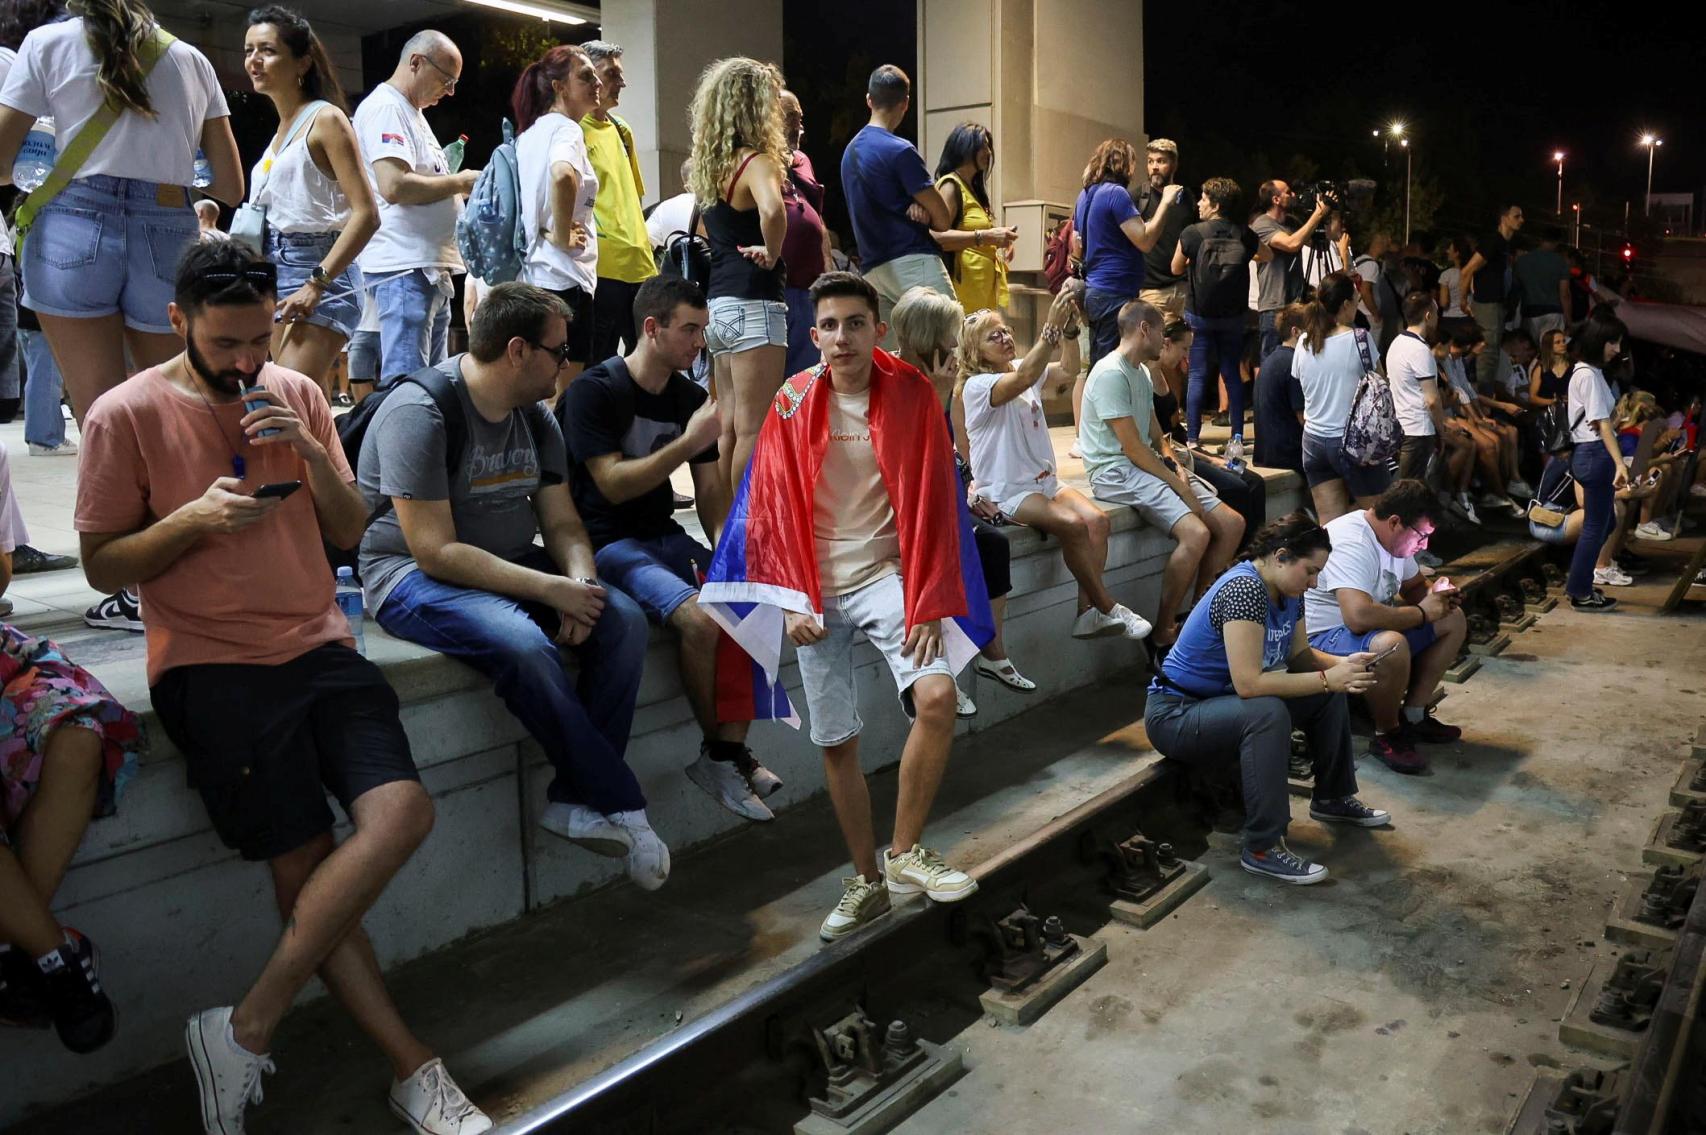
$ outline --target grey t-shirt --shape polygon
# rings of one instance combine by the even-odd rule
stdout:
[[[359,457],[357,483],[371,508],[384,496],[420,500],[449,500],[458,540],[512,561],[531,550],[539,527],[532,503],[544,477],[562,482],[567,476],[566,448],[557,422],[549,412],[538,416],[544,432],[536,445],[525,414],[518,408],[497,424],[477,414],[460,379],[461,355],[446,364],[458,376],[453,383],[463,405],[467,437],[458,473],[447,475],[445,424],[429,393],[411,382],[389,394],[369,424]],[[363,537],[359,561],[367,609],[377,613],[397,582],[416,567],[393,509],[377,520]]]
[[[1286,306],[1287,279],[1297,262],[1300,253],[1286,253],[1274,248],[1272,259],[1256,265],[1258,291],[1257,311],[1276,311]],[[1293,229],[1264,214],[1252,220],[1250,227],[1262,244],[1267,245],[1275,235],[1292,233]]]

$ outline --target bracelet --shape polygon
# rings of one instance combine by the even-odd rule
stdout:
[[[1055,345],[1059,343],[1062,337],[1062,331],[1060,327],[1053,325],[1045,325],[1041,333],[1041,338],[1046,344]]]
[[[1331,693],[1325,670],[1321,671],[1317,671],[1322,683],[1324,692]]]

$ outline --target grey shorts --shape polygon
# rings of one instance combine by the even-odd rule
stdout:
[[[787,347],[787,306],[781,301],[751,300],[732,297],[717,297],[709,300],[709,323],[706,334],[707,347],[713,356],[739,353],[766,346]]]
[[[1131,506],[1151,525],[1168,532],[1192,510],[1170,485],[1158,478],[1140,470],[1128,462],[1122,462],[1090,475],[1090,481],[1093,494],[1097,500],[1110,504]],[[1212,486],[1192,472],[1181,471],[1193,489],[1204,510],[1209,511],[1219,506],[1220,502]]]
[[[859,632],[883,655],[893,675],[904,712],[913,717],[909,693],[911,686],[926,675],[940,674],[952,680],[953,673],[945,659],[939,657],[924,668],[915,668],[902,652],[905,638],[904,592],[900,575],[892,573],[856,590],[837,597],[824,596],[824,624],[829,636],[816,644],[798,648],[797,657],[806,699],[812,742],[822,748],[842,744],[858,735],[864,725],[857,711],[858,697],[853,665],[853,649]]]

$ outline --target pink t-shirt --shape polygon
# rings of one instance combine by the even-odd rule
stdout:
[[[215,479],[232,475],[234,450],[243,456],[248,491],[267,483],[301,480],[305,485],[265,519],[237,533],[205,536],[158,576],[140,584],[150,685],[172,667],[208,663],[281,664],[329,641],[353,645],[346,622],[334,603],[334,578],[324,554],[305,463],[289,444],[253,445],[244,439],[239,423],[245,412],[241,403],[211,403],[174,385],[155,367],[135,375],[96,400],[83,423],[75,527],[85,533],[132,533],[201,496]],[[328,406],[316,385],[303,375],[268,363],[261,372],[260,384],[282,396],[324,446],[343,481],[353,482]]]

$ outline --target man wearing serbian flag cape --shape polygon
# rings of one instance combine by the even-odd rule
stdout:
[[[977,883],[919,842],[949,754],[955,719],[955,675],[993,634],[990,611],[938,404],[929,381],[914,368],[875,348],[886,329],[877,318],[877,293],[865,280],[849,273],[827,273],[811,287],[815,340],[824,363],[787,381],[777,395],[717,545],[699,603],[761,667],[767,684],[775,684],[784,636],[796,645],[813,741],[823,748],[827,785],[856,870],[819,933],[826,941],[840,937],[890,910],[890,894],[924,893],[936,901],[957,901],[974,893]],[[857,745],[860,729],[851,650],[861,634],[884,656],[912,725],[902,757],[893,844],[879,856]]]

